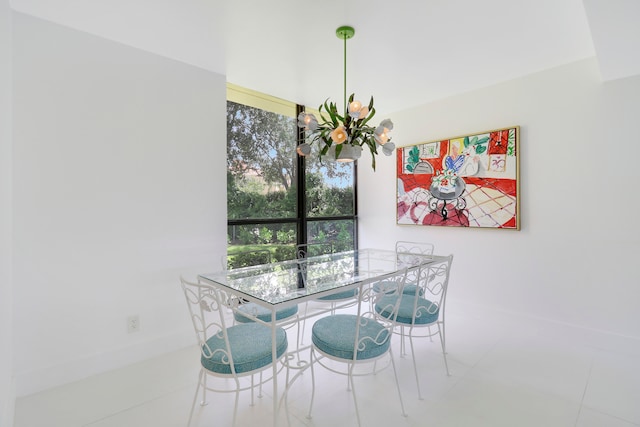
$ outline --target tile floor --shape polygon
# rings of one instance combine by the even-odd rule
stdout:
[[[422,341],[417,347],[424,399],[418,401],[411,359],[397,357],[398,372],[408,417],[402,418],[391,370],[387,369],[376,375],[356,379],[363,426],[421,426],[430,425],[458,427],[470,426],[513,427],[539,426],[621,427],[640,426],[640,341],[633,340],[495,312],[491,313],[477,307],[449,301],[447,335],[451,376],[446,376],[438,342]],[[16,406],[15,427],[173,427],[186,425],[198,373],[198,352],[194,346],[115,371],[18,399]],[[344,378],[320,369],[316,378],[316,397],[312,419],[306,417],[311,388],[310,375],[306,372],[291,388],[289,403],[292,426],[357,426],[353,403]],[[233,396],[216,394],[210,396],[209,406],[197,407],[193,426],[230,426]],[[267,385],[264,396],[250,407],[248,392],[241,395],[238,413],[238,426],[269,425],[272,415],[271,385]],[[278,421],[287,426],[286,419],[282,410]]]

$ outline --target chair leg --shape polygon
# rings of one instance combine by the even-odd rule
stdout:
[[[395,362],[393,355],[392,350],[390,350],[390,354],[393,371],[398,393],[401,409],[402,416],[406,417],[408,416],[405,410],[398,378],[397,373]]]
[[[198,393],[202,384],[202,378],[204,374],[203,370],[201,369],[199,374],[198,381],[198,382],[194,396],[190,413],[187,425],[187,427],[189,427],[191,424],[192,419],[194,410],[198,395]]]
[[[236,389],[236,393],[235,399],[233,416],[232,421],[232,426],[235,427],[236,425],[237,412],[238,406],[240,390],[239,392],[239,385]],[[252,394],[253,392],[253,387],[252,389]]]
[[[299,340],[300,346],[304,345],[304,334],[308,309],[308,300],[305,304],[304,318],[303,318],[301,334],[300,331],[298,332],[299,336]],[[299,325],[298,328],[300,328]]]
[[[443,354],[444,361],[447,374],[449,376],[451,375],[449,369],[446,354],[446,350],[444,334],[444,330],[440,328],[440,324],[438,324],[438,331],[441,343]],[[444,328],[444,324],[443,327],[441,328]]]
[[[299,316],[297,318],[296,327],[295,325],[297,332],[297,338],[296,342],[297,348],[296,347],[297,359],[300,364],[300,348],[302,344],[302,338],[301,331],[300,327]]]
[[[312,388],[312,392],[310,401],[309,410],[307,416],[308,420],[312,418],[311,411],[312,413],[312,407],[314,402],[315,392],[315,375],[313,359],[314,355],[313,346],[310,351],[310,368],[311,374]]]
[[[400,327],[400,334],[401,338],[400,347],[400,357],[403,358],[407,356],[406,343],[406,337],[405,328],[402,324]]]
[[[285,411],[287,423],[287,426],[291,426],[290,414],[288,404],[288,398],[289,386],[291,385],[290,380],[290,374],[289,363],[287,362],[285,382],[285,389],[283,395],[280,400],[280,405],[278,410],[280,411],[283,401],[284,403]],[[299,351],[298,353],[298,360],[299,358]]]
[[[420,383],[419,378],[416,360],[413,341],[413,338],[410,331],[409,338],[410,346],[411,348],[412,360],[414,368],[414,372],[416,380],[419,400],[423,400],[421,393]]]
[[[207,383],[207,375],[201,369],[202,381],[201,383],[203,391],[202,400],[200,403],[201,406],[205,406],[209,403],[206,401]]]
[[[351,363],[348,370],[348,380],[350,385],[350,389],[354,400],[354,405],[357,419],[358,423],[358,426],[361,426],[361,423],[359,409],[356,394],[353,378],[353,371],[355,364]]]

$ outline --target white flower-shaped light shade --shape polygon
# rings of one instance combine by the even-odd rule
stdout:
[[[388,129],[388,131],[394,130],[393,129],[394,125],[390,119],[385,119],[380,123],[380,127],[381,126]]]
[[[298,115],[298,126],[305,129],[305,130],[314,131],[318,128],[318,122],[316,118],[313,114],[303,112]]]
[[[339,126],[330,133],[331,138],[335,144],[341,144],[348,141],[348,136],[346,130],[344,126]]]
[[[306,156],[310,154],[311,152],[311,148],[310,144],[306,143],[302,143],[297,146],[296,151],[299,155],[304,156]]]
[[[363,119],[367,116],[369,112],[368,107],[362,105],[360,101],[352,101],[348,107],[349,116],[355,120],[359,120]]]
[[[386,129],[380,133],[376,133],[374,136],[375,139],[378,144],[383,145],[387,142],[389,138],[387,132],[386,134]]]
[[[384,119],[376,129],[374,137],[377,143],[381,145],[385,145],[389,139],[388,132],[393,129],[393,123],[388,119]]]
[[[390,156],[392,155],[395,148],[395,144],[391,142],[385,143],[387,144],[382,145],[382,151],[386,156]]]

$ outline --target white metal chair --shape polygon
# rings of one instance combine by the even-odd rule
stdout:
[[[433,255],[434,251],[434,245],[430,243],[403,241],[397,241],[395,247],[396,254],[406,254]],[[408,282],[405,285],[404,293],[412,295],[417,291],[417,284]],[[373,285],[375,286],[377,292],[384,288],[384,282],[379,282]]]
[[[425,242],[401,241],[397,241],[395,245],[395,251],[398,256],[401,256],[414,254],[427,256],[431,256],[434,252],[434,244]],[[407,282],[405,285],[404,290],[404,294],[413,295],[417,292],[422,292],[417,285],[409,276]],[[400,346],[401,346],[400,352],[401,358],[407,355],[404,335],[402,334]],[[379,282],[373,285],[377,291],[383,290],[385,286],[385,282]]]
[[[402,256],[404,254],[433,255],[434,246],[433,243],[417,242],[412,242],[400,240],[396,242],[396,255]],[[411,275],[410,273],[404,286],[404,294],[413,295],[419,291],[418,287],[415,282],[411,280]],[[378,282],[373,285],[375,288],[376,292],[384,291],[385,282]],[[407,355],[404,343],[404,337],[400,344],[400,355],[405,356]]]
[[[431,256],[434,252],[434,244],[425,242],[397,241],[395,247],[396,254],[415,254]],[[416,283],[407,282],[405,286],[404,292],[405,294],[414,295],[418,287]]]
[[[418,391],[418,398],[422,399],[413,339],[415,338],[439,336],[441,344],[447,375],[450,375],[446,354],[445,327],[445,305],[453,254],[441,260],[435,261],[420,268],[409,272],[407,276],[407,283],[415,282],[418,288],[414,295],[406,294],[400,296],[386,295],[376,303],[375,310],[380,318],[389,320],[395,318],[394,322],[400,329],[401,338],[408,336],[410,345]],[[399,307],[397,313],[388,310],[389,306],[399,302]]]
[[[313,243],[297,245],[296,249],[297,251],[297,258],[302,259],[313,256],[325,255],[334,253],[334,247],[332,243],[328,242],[322,243]],[[340,292],[326,296],[317,298],[316,301],[331,302],[331,314],[335,314],[335,308],[337,303],[347,300],[353,300],[355,305],[355,297],[357,293],[357,289],[354,289]]]
[[[402,415],[406,416],[392,351],[391,340],[407,272],[404,268],[398,273],[391,274],[383,279],[388,285],[383,293],[375,292],[372,286],[361,283],[357,295],[357,314],[335,314],[323,317],[316,321],[312,328],[312,344],[310,356],[310,364],[313,387],[308,416],[310,419],[315,395],[315,375],[314,367],[317,363],[332,372],[348,376],[348,387],[353,395],[358,425],[362,425],[354,381],[354,376],[374,374],[380,371],[375,368],[375,363],[384,357],[388,356],[395,378]],[[383,297],[395,298],[392,304],[383,306],[389,314],[389,318],[381,318],[369,309],[371,299],[379,300]],[[374,366],[373,370],[363,370],[361,374],[354,371],[355,366],[370,362]],[[336,361],[346,364],[344,369],[336,368]]]
[[[261,264],[270,264],[272,261],[271,252],[267,249],[250,249],[252,250],[237,251],[232,255],[228,255],[223,260],[224,268],[231,270],[246,267],[252,267]],[[270,323],[272,320],[272,311],[258,304],[241,299],[239,307],[233,313],[234,324],[239,323],[252,323],[257,319],[265,323]],[[287,331],[294,327],[296,328],[296,349],[299,349],[302,343],[301,338],[301,332],[299,312],[299,307],[297,304],[292,306],[278,309],[275,311],[276,323]],[[258,393],[258,397],[262,398],[262,372],[260,376],[261,385]],[[300,355],[297,351],[298,359],[300,359]]]
[[[255,266],[259,264],[268,264],[272,262],[271,252],[267,249],[256,249],[237,252],[233,255],[223,258],[224,269],[232,270],[238,268]],[[255,303],[243,301],[234,312],[234,322],[241,323],[252,323],[256,318],[266,323],[272,322],[272,312],[269,310]],[[298,305],[297,305],[276,310],[276,322],[288,329],[295,326],[297,329],[297,335],[296,344],[300,344],[299,309]]]
[[[313,300],[319,302],[329,303],[329,310],[330,314],[335,314],[336,309],[340,306],[342,308],[350,307],[355,305],[358,288],[335,293]],[[313,243],[301,244],[296,246],[296,253],[297,259],[302,260],[309,257],[334,254],[334,245],[330,242],[322,242],[320,243]],[[308,312],[308,301],[305,305],[305,313],[301,329],[301,343],[303,343],[306,324],[306,319]],[[307,279],[304,271],[307,265],[301,264],[303,272],[303,279]],[[350,302],[347,304],[342,304],[346,302]]]
[[[434,251],[434,244],[427,242],[401,241],[397,241],[395,247],[396,253],[412,253],[426,255],[433,255]]]
[[[243,323],[228,327],[226,317],[229,308],[235,311],[238,307],[237,300],[220,288],[205,284],[193,283],[181,278],[181,284],[187,303],[190,315],[196,334],[201,354],[201,366],[198,383],[194,397],[187,426],[191,424],[198,394],[202,390],[202,405],[206,405],[206,391],[223,392],[236,392],[232,425],[235,425],[240,391],[251,390],[251,402],[254,403],[254,388],[274,378],[270,374],[263,382],[261,374],[257,385],[254,380],[254,375],[273,367],[272,338],[272,329],[261,322]],[[288,346],[286,332],[279,327],[275,330],[276,350],[276,359],[282,363]],[[208,376],[222,379],[219,386],[206,384]]]

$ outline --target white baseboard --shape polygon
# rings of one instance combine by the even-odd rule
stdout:
[[[496,305],[490,306],[469,300],[448,298],[447,303],[450,311],[450,306],[461,305],[466,305],[470,307],[475,307],[479,312],[486,311],[498,313],[517,319],[541,323],[547,323],[553,326],[561,326],[576,331],[582,331],[583,334],[591,334],[593,340],[604,337],[629,341],[640,351],[640,334],[628,334],[605,328],[595,328],[551,318],[547,317],[541,317],[531,313],[526,313],[512,310],[502,307]]]
[[[194,336],[192,332],[188,333],[181,331],[164,336],[137,343],[133,345],[113,350],[108,352],[95,354],[54,366],[50,366],[23,372],[16,373],[15,385],[16,383],[15,397],[21,397],[33,394],[48,389],[66,384],[116,369],[183,348],[194,344]]]
[[[4,385],[5,389],[0,392],[0,394],[3,398],[0,402],[0,427],[13,427],[14,421],[16,390],[15,386],[16,382],[14,378],[13,378]]]

